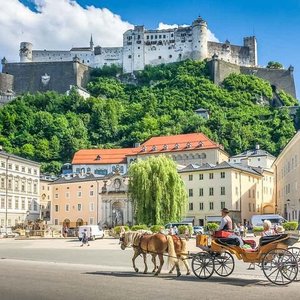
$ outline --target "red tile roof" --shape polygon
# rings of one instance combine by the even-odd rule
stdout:
[[[124,148],[122,149],[84,149],[77,151],[74,155],[72,162],[72,164],[113,164],[111,163],[119,164],[126,163],[126,155],[131,153],[137,148]]]
[[[73,158],[72,164],[110,164],[114,163],[117,164],[126,163],[126,156],[131,156],[147,154],[153,154],[184,151],[206,149],[213,149],[220,148],[220,145],[212,141],[202,133],[192,133],[190,134],[185,134],[169,136],[153,137],[148,140],[139,147],[135,148],[111,149],[83,149],[76,152]]]
[[[210,140],[208,137],[201,133],[193,133],[189,134],[185,134],[168,136],[154,137],[151,138],[141,145],[140,150],[138,154],[160,153],[169,152],[174,152],[191,150],[208,149],[212,149],[221,147],[216,143]]]

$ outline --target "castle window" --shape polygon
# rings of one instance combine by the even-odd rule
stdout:
[[[137,56],[140,57],[140,55]]]
[[[137,48],[140,49],[140,47]]]
[[[182,54],[180,52],[179,57],[180,58],[182,58]]]
[[[158,59],[161,59],[163,57],[159,56],[158,55]]]
[[[149,38],[149,36],[146,36],[147,41]]]
[[[163,35],[164,40],[166,37],[166,35]]]
[[[153,35],[151,35],[151,41],[153,39]]]
[[[161,35],[159,35],[159,39],[161,39]]]
[[[169,55],[169,58],[172,58],[172,55]]]
[[[157,39],[157,35],[155,35],[155,39]]]
[[[171,37],[175,36],[173,35],[175,34],[171,33]]]
[[[140,39],[140,35],[138,35],[138,39]]]
[[[130,55],[128,55],[128,57],[130,60],[132,56]]]

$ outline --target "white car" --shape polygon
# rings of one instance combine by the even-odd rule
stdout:
[[[193,234],[195,235],[200,234],[204,234],[204,228],[201,226],[193,226]]]
[[[89,240],[102,239],[104,238],[104,231],[97,225],[86,225],[84,226],[79,226],[78,234],[78,238],[81,242],[83,233],[85,230],[86,228],[87,235],[89,239]]]

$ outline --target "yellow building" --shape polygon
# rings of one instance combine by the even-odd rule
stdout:
[[[283,150],[277,158],[274,164],[276,169],[276,190],[278,213],[285,217],[286,219],[300,221],[300,131],[298,131],[294,137],[290,141]]]
[[[253,214],[269,213],[274,212],[274,182],[273,173],[264,169],[251,167],[246,165],[224,162],[217,165],[208,164],[198,165],[189,165],[178,172],[185,183],[189,197],[189,204],[187,217],[194,221],[194,225],[205,225],[207,222],[219,220],[221,209],[225,207],[231,211],[231,215],[235,223],[240,222],[244,223],[249,222]]]

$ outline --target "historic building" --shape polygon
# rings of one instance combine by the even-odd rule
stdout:
[[[39,181],[40,165],[36,162],[19,157],[5,152],[1,150],[0,153],[0,225],[4,227],[14,226],[20,223],[23,223],[29,220],[40,219],[40,206]]]
[[[274,164],[277,176],[276,179],[276,198],[277,212],[289,220],[295,220],[300,222],[300,192],[299,194],[300,186],[300,132],[299,130],[286,146],[277,158]]]
[[[104,177],[96,177],[91,174],[86,174],[68,175],[64,176],[50,184],[53,192],[53,199],[51,217],[53,225],[67,226],[72,228],[87,224],[98,224],[105,227],[110,227],[118,225],[132,224],[133,220],[132,207],[127,195],[128,187],[128,179],[116,171]]]
[[[52,205],[53,195],[52,188],[54,187],[50,184],[55,180],[57,179],[56,177],[47,175],[41,175],[40,178],[40,199],[41,219],[48,223],[52,224],[51,215],[51,209]]]

